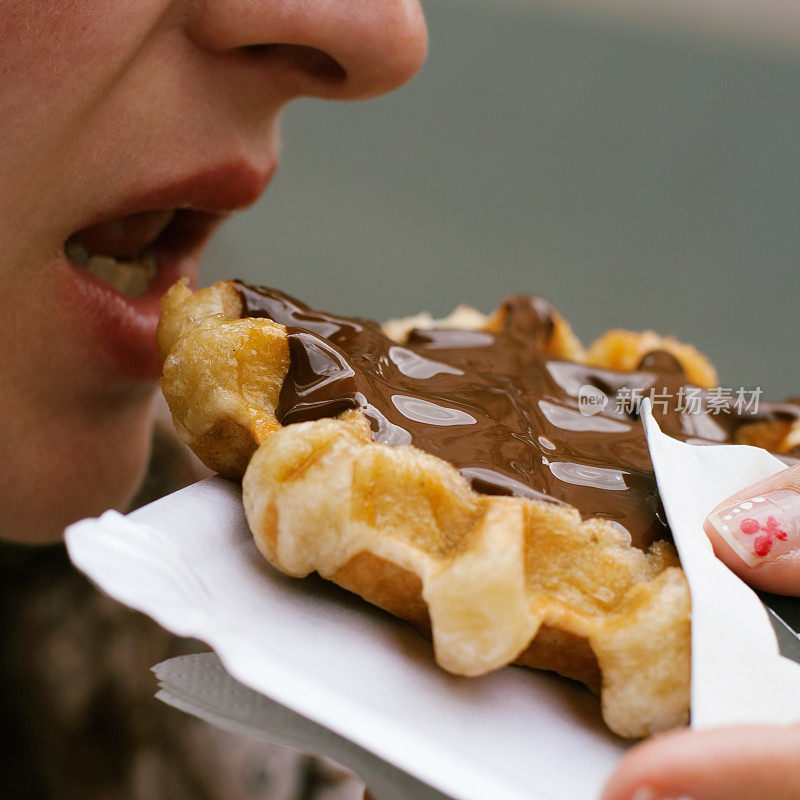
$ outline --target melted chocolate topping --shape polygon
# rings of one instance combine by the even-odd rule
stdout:
[[[536,296],[513,296],[503,302],[503,327],[497,332],[451,329],[415,329],[403,346],[387,338],[377,322],[317,312],[282,293],[236,281],[245,316],[269,318],[287,327],[291,362],[276,414],[283,425],[338,415],[348,409],[360,408],[370,422],[373,440],[389,445],[412,444],[453,464],[478,492],[534,498],[577,507],[584,516],[602,516],[624,527],[640,549],[668,535],[643,430],[633,405],[618,402],[635,391],[646,397],[652,389],[669,397],[669,403],[654,402],[654,413],[662,429],[679,439],[729,443],[740,425],[768,419],[797,419],[800,407],[790,404],[759,404],[759,414],[737,414],[732,399],[726,400],[726,411],[712,415],[709,393],[690,386],[677,359],[662,350],[646,355],[636,372],[617,372],[548,357],[545,348],[553,329],[553,307]],[[678,393],[698,398],[695,413],[676,411]],[[581,413],[594,402],[598,413]]]

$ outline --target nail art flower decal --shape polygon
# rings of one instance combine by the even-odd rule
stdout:
[[[751,566],[756,566],[766,561],[774,561],[800,548],[800,492],[790,489],[779,489],[716,510],[707,518],[719,535],[744,562]]]
[[[756,519],[750,518],[743,519],[739,524],[740,531],[748,536],[755,536],[753,543],[753,548],[756,555],[762,558],[766,557],[772,548],[774,540],[787,541],[788,536],[786,531],[780,529],[778,521],[772,516],[768,516],[765,525],[762,526]],[[756,535],[761,531],[765,532],[761,535]]]

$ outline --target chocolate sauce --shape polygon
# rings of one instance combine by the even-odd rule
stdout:
[[[577,507],[584,516],[602,516],[625,528],[638,548],[668,536],[644,434],[632,401],[626,408],[625,398],[657,392],[653,411],[662,429],[679,439],[729,443],[740,425],[767,419],[796,419],[800,413],[799,405],[760,403],[758,414],[737,414],[731,399],[725,412],[711,414],[709,394],[689,385],[677,359],[662,350],[647,355],[636,372],[617,372],[548,357],[545,348],[553,329],[553,308],[536,296],[514,296],[504,301],[502,328],[495,332],[452,329],[415,329],[403,346],[387,338],[377,322],[317,312],[282,293],[236,281],[245,316],[269,318],[287,327],[291,363],[276,414],[283,425],[338,415],[348,409],[360,409],[369,421],[374,441],[391,445],[412,444],[453,464],[478,492],[534,498]],[[682,391],[697,397],[695,413],[677,411],[677,399]],[[669,403],[658,403],[658,396],[669,396]]]

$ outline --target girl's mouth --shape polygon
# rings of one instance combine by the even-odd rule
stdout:
[[[198,259],[206,241],[217,226],[231,211],[248,206],[263,192],[275,169],[277,157],[269,150],[267,162],[260,167],[246,161],[235,160],[147,190],[86,221],[85,226],[69,235],[63,243],[59,261],[70,306],[75,316],[75,324],[98,365],[110,366],[118,374],[149,381],[159,377],[161,370],[155,335],[159,317],[161,298],[170,286],[184,276],[194,285],[197,279]]]
[[[188,277],[191,284],[196,284],[198,265],[197,260],[203,245],[225,214],[181,208],[142,211],[96,223],[69,235],[63,246],[63,260],[72,298],[70,305],[78,316],[77,325],[88,338],[89,350],[102,355],[101,363],[110,364],[115,372],[139,380],[150,381],[160,376],[161,365],[156,346],[155,333],[160,311],[161,298],[168,288],[182,277]]]
[[[166,271],[177,260],[196,249],[206,237],[218,215],[184,209],[165,209],[140,212],[96,224],[73,233],[65,242],[64,251],[71,264],[85,270],[108,284],[121,294],[128,297],[139,297],[146,294],[152,286],[160,268]]]

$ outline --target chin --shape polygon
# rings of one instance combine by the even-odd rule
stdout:
[[[139,402],[95,417],[80,424],[69,425],[62,420],[55,421],[26,447],[25,456],[18,461],[19,469],[12,478],[0,479],[0,538],[33,545],[61,542],[65,526],[85,517],[97,516],[110,509],[125,511],[144,477],[150,453],[153,427],[152,402],[149,396]]]

